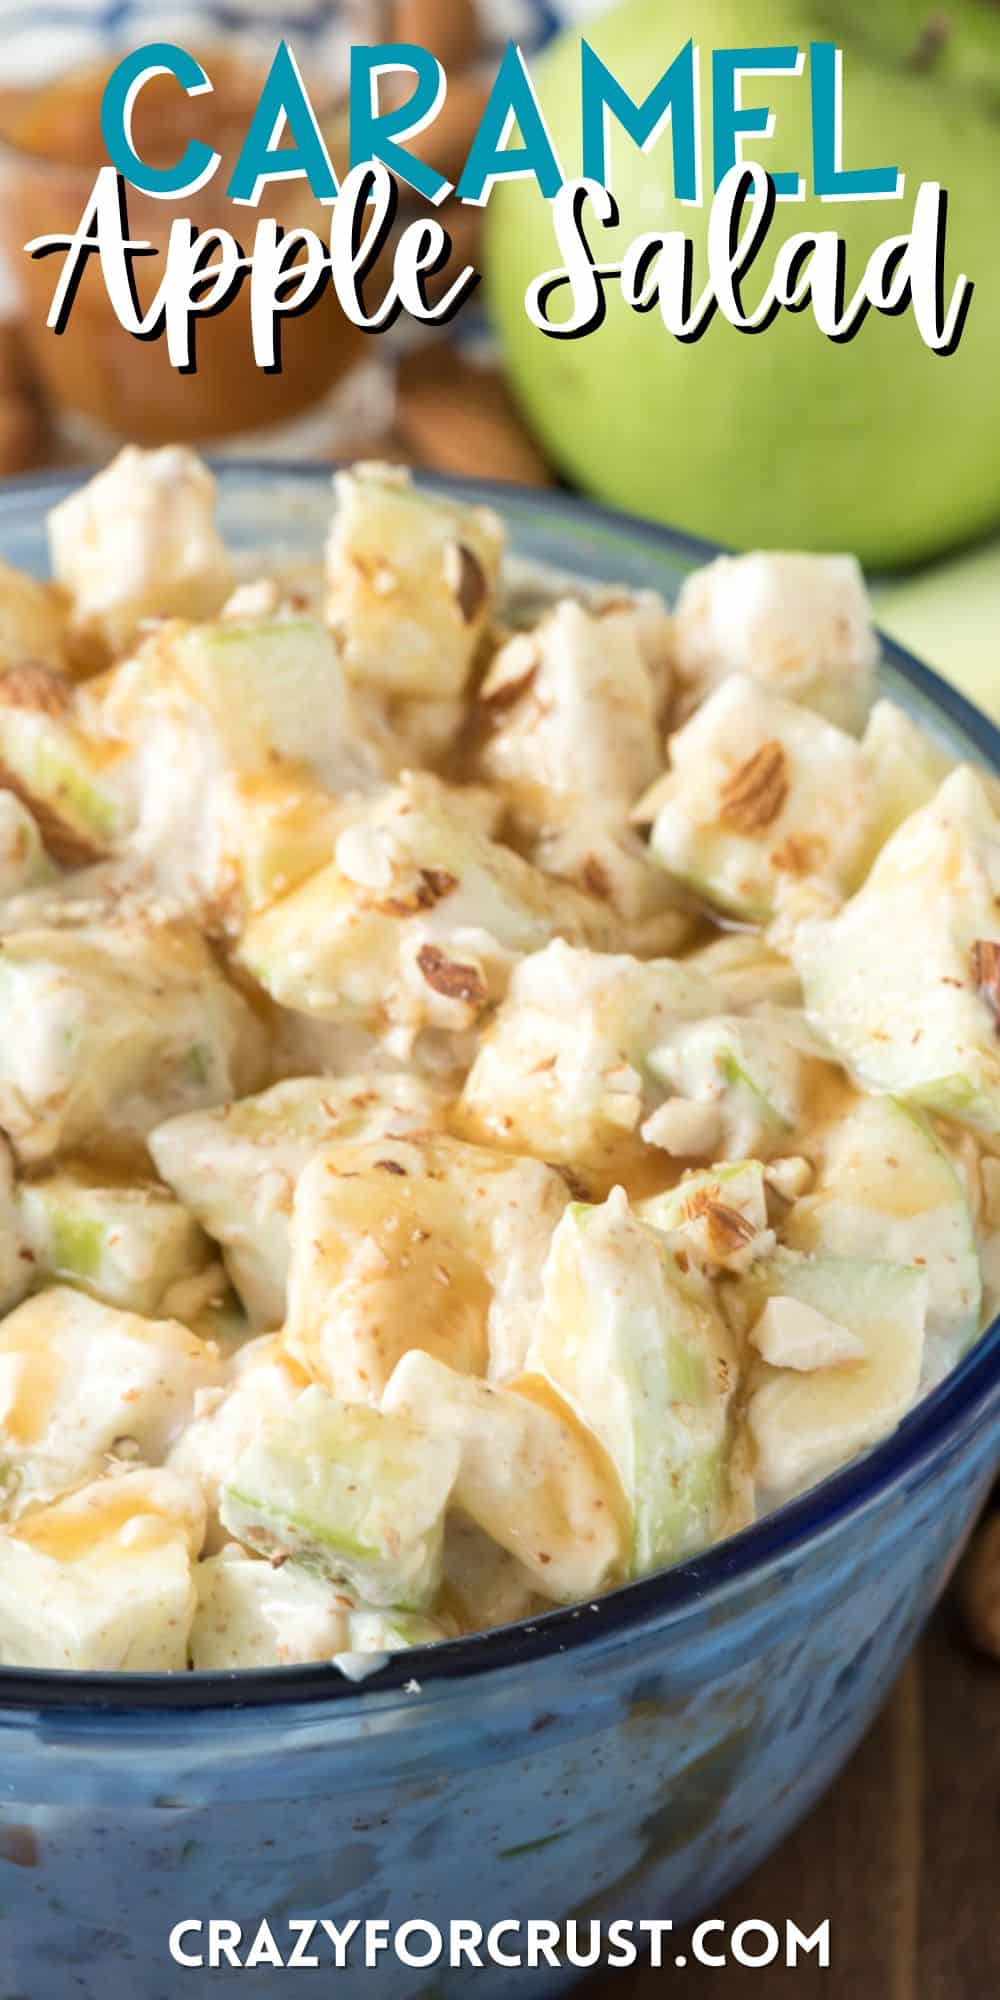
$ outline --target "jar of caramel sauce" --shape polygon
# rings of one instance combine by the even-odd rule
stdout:
[[[71,233],[78,225],[99,167],[108,163],[99,123],[103,90],[117,58],[110,54],[100,64],[70,72],[37,88],[0,91],[0,238],[18,287],[31,360],[57,416],[80,443],[208,441],[282,425],[316,404],[362,353],[365,338],[345,319],[330,286],[308,311],[282,321],[282,372],[269,375],[256,367],[251,348],[248,280],[224,311],[197,321],[197,371],[183,374],[171,367],[164,340],[138,341],[121,326],[108,299],[97,256],[89,257],[65,331],[57,336],[45,323],[63,261],[58,251],[33,261],[23,245],[36,236]],[[129,235],[152,243],[159,254],[135,258],[133,270],[140,303],[146,311],[161,280],[170,225],[180,215],[200,229],[227,228],[249,253],[258,219],[270,215],[287,229],[307,225],[326,238],[330,211],[314,201],[304,178],[265,187],[259,210],[237,207],[224,194],[261,90],[263,71],[214,47],[196,52],[215,88],[190,99],[173,77],[154,76],[139,94],[132,123],[136,151],[152,166],[173,165],[191,138],[204,140],[223,156],[212,180],[195,194],[164,202],[127,188]],[[346,119],[317,85],[310,93],[337,171],[344,171]]]

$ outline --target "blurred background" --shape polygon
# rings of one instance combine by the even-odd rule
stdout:
[[[1000,149],[1000,11],[993,0],[882,0],[876,9],[840,0],[619,0],[278,0],[170,7],[144,0],[0,0],[5,73],[0,102],[0,476],[104,458],[125,438],[149,444],[183,437],[215,452],[331,459],[362,454],[537,485],[562,480],[607,501],[729,543],[854,548],[866,561],[886,626],[1000,716],[1000,442],[996,229],[992,195]],[[199,328],[197,375],[175,375],[161,345],[133,342],[115,322],[96,268],[87,271],[68,330],[59,340],[44,327],[57,264],[22,256],[28,237],[74,226],[103,155],[98,117],[102,88],[115,55],[157,37],[176,41],[200,54],[215,81],[214,95],[189,104],[169,81],[149,85],[137,111],[137,140],[148,159],[172,160],[200,122],[228,161],[235,157],[277,38],[291,37],[337,165],[347,164],[346,78],[350,43],[401,39],[433,48],[449,71],[449,98],[437,122],[415,143],[446,177],[457,180],[508,37],[526,50],[566,172],[579,170],[578,38],[583,25],[616,72],[640,98],[692,32],[704,48],[834,35],[845,48],[846,159],[869,165],[899,152],[909,180],[904,204],[778,210],[783,234],[815,224],[845,234],[855,282],[873,243],[906,226],[919,179],[940,178],[951,192],[949,269],[969,269],[979,282],[963,347],[947,362],[928,355],[903,321],[871,322],[848,348],[827,345],[806,313],[751,341],[717,325],[703,342],[680,349],[656,319],[612,309],[600,334],[569,345],[531,331],[520,307],[526,280],[553,260],[547,210],[528,186],[501,191],[485,212],[447,201],[438,211],[454,236],[456,263],[476,261],[487,281],[445,336],[409,323],[373,339],[349,327],[331,297],[285,328],[283,374],[267,378],[252,368],[245,301]],[[704,230],[704,215],[673,203],[669,135],[645,159],[623,140],[613,153],[625,241],[644,227]],[[761,150],[771,166],[809,162],[808,91],[803,83],[763,78],[744,84],[744,102],[774,105],[779,137]],[[273,188],[263,206],[286,224],[329,222],[297,182]],[[225,201],[223,172],[183,212],[239,231],[241,214]],[[132,195],[132,232],[162,245],[174,208]],[[399,228],[423,206],[405,189]],[[139,265],[140,292],[157,279]]]

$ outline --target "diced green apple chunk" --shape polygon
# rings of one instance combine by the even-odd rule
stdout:
[[[834,725],[740,674],[726,678],[671,740],[671,769],[636,809],[636,817],[652,821],[651,851],[672,876],[725,914],[760,924],[777,915],[787,895],[805,879],[820,884],[835,897],[854,887],[865,853],[872,811],[870,777],[859,744]]]
[[[265,1092],[209,1111],[188,1113],[155,1129],[148,1144],[159,1172],[222,1249],[230,1276],[255,1328],[274,1328],[284,1323],[291,1247],[291,1211],[299,1175],[314,1151],[327,1141],[356,1141],[435,1130],[443,1124],[446,1102],[442,1094],[416,1077],[389,1072],[331,1077],[299,1077],[277,1084]]]
[[[19,1209],[25,1242],[34,1260],[34,1274],[67,1282],[118,1308],[147,1316],[156,1312],[170,1287],[200,1272],[210,1260],[210,1244],[196,1221],[167,1189],[154,1183],[102,1185],[99,1175],[64,1169],[26,1182],[20,1193]]]
[[[361,464],[335,478],[336,507],[327,550],[327,617],[341,642],[346,669],[353,679],[397,696],[448,697],[461,693],[491,612],[504,542],[501,519],[485,508],[471,508],[421,492],[399,468]]]
[[[699,698],[726,675],[749,674],[847,731],[859,731],[872,697],[879,648],[862,571],[854,556],[754,551],[737,557],[721,556],[687,578],[679,597],[675,620],[675,652],[679,679]]]
[[[794,951],[811,1017],[860,1087],[948,1116],[989,1138],[1000,1136],[1000,1043],[997,1038],[1000,986],[995,968],[1000,964],[1000,824],[978,773],[962,766],[945,780],[931,803],[909,817],[885,845],[864,886],[832,920],[809,922],[798,931]]]
[[[263,910],[292,891],[330,862],[344,818],[345,807],[308,776],[272,771],[265,775],[230,776],[220,789],[214,813],[214,840],[222,904],[229,903],[227,929],[239,930],[248,917]]]
[[[440,1584],[444,1516],[458,1467],[458,1448],[439,1437],[433,1438],[403,1417],[339,1402],[319,1386],[306,1389],[285,1417],[265,1424],[235,1463],[223,1491],[221,1515],[229,1533],[259,1553],[287,1557],[369,1604],[419,1610],[431,1604]]]
[[[300,618],[254,623],[231,620],[195,626],[172,622],[156,632],[110,676],[103,703],[103,719],[129,749],[129,768],[140,811],[134,847],[163,893],[191,907],[201,903],[238,933],[246,914],[294,888],[330,859],[346,808],[332,795],[368,791],[380,775],[381,756],[363,737],[333,639],[322,623]]]
[[[507,837],[549,874],[574,883],[605,900],[620,919],[617,947],[646,957],[679,949],[693,927],[690,913],[629,823],[633,801],[652,781],[661,763],[662,715],[670,687],[671,619],[661,598],[648,592],[587,604],[567,598],[551,606],[532,631],[519,631],[498,650],[478,691],[479,714],[484,720],[476,767],[506,812]]]
[[[349,1638],[345,1651],[360,1653],[390,1653],[433,1644],[453,1636],[440,1620],[420,1614],[392,1609],[386,1610],[365,1607],[348,1613]]]
[[[218,1350],[175,1321],[149,1319],[116,1310],[69,1287],[56,1286],[27,1300],[0,1323],[0,1451],[4,1464],[8,1506],[19,1512],[26,1504],[55,1495],[100,1474],[107,1457],[126,1444],[130,1455],[158,1463],[192,1418],[199,1391],[216,1387],[223,1378]]]
[[[143,619],[162,616],[211,617],[224,603],[232,584],[232,566],[215,524],[215,479],[193,452],[176,445],[148,452],[129,445],[87,483],[49,511],[48,522],[53,576],[69,595],[73,629],[84,638],[100,642],[112,655],[121,651],[133,640]]]
[[[697,1264],[708,1271],[743,1271],[759,1256],[768,1254],[775,1248],[775,1236],[769,1225],[763,1165],[756,1160],[729,1163],[685,1174],[676,1186],[639,1202],[635,1210],[640,1219],[672,1238],[675,1247],[689,1248]]]
[[[418,1424],[436,1451],[458,1455],[452,1505],[516,1558],[545,1597],[561,1602],[591,1595],[620,1577],[625,1559],[624,1507],[615,1474],[596,1444],[540,1379],[524,1377],[507,1389],[458,1373],[427,1353],[411,1349],[397,1365],[383,1397],[383,1410]]]
[[[263,1031],[245,1000],[227,983],[203,940],[191,927],[130,922],[76,929],[23,930],[7,934],[0,955],[0,999],[6,1028],[0,1047],[0,1120],[21,1159],[34,1164],[75,1145],[90,1142],[99,1129],[141,1137],[172,1111],[225,1101],[258,1082],[264,1053]]]
[[[335,861],[249,924],[239,953],[243,965],[281,1005],[333,1021],[390,1024],[414,1034],[427,1025],[458,1031],[474,1024],[487,1004],[501,995],[516,957],[541,948],[555,934],[601,946],[609,942],[613,922],[603,904],[557,881],[484,833],[475,801],[425,775],[412,776],[380,796],[340,834]]]
[[[280,1666],[328,1660],[351,1641],[348,1615],[339,1592],[329,1583],[290,1563],[275,1568],[270,1562],[247,1556],[236,1544],[197,1564],[194,1575],[197,1603],[191,1627],[190,1660],[195,1671],[219,1671]]]
[[[181,1482],[164,1470],[142,1470],[104,1478],[26,1516],[12,1529],[0,1530],[0,1661],[5,1666],[87,1671],[171,1672],[186,1668],[189,1634],[195,1602],[191,1568],[200,1546],[203,1524],[200,1505]]]
[[[758,1484],[770,1501],[785,1498],[819,1479],[889,1435],[910,1409],[920,1389],[928,1290],[926,1274],[916,1268],[850,1258],[808,1257],[782,1250],[768,1263],[756,1265],[744,1281],[744,1303],[750,1323],[759,1318],[769,1298],[799,1301],[860,1339],[865,1358],[804,1372],[799,1368],[774,1368],[760,1360],[752,1374],[747,1423],[755,1449]]]
[[[52,586],[5,562],[0,561],[0,672],[19,667],[26,661],[41,663],[48,668],[60,670],[65,662],[66,615],[57,593]]]
[[[579,863],[585,863],[587,835],[608,827],[625,829],[632,803],[653,780],[660,766],[660,687],[644,656],[640,618],[628,608],[606,616],[570,598],[557,603],[532,632],[517,634],[496,654],[478,696],[492,726],[479,758],[479,769],[507,804],[518,839],[542,850],[560,826],[580,845]]]
[[[727,931],[688,954],[684,961],[687,967],[710,979],[728,1011],[739,1012],[765,1004],[794,1008],[802,1005],[801,985],[794,967],[758,933],[745,931]]]
[[[0,781],[16,793],[31,810],[52,860],[74,866],[106,855],[129,829],[132,818],[124,775],[124,748],[86,731],[77,715],[71,683],[30,665],[0,676]]]
[[[603,1446],[616,1469],[630,1507],[632,1523],[630,1573],[636,1575],[677,1560],[716,1539],[731,1524],[727,1466],[731,1429],[730,1406],[738,1375],[735,1346],[709,1292],[659,1234],[632,1213],[621,1189],[601,1207],[571,1206],[556,1231],[545,1271],[543,1301],[526,1367],[543,1375]]]
[[[453,1510],[446,1523],[443,1584],[441,1602],[461,1631],[471,1633],[494,1629],[525,1617],[546,1606],[534,1576],[517,1558],[462,1514]]]
[[[874,811],[869,836],[869,864],[904,820],[929,802],[954,766],[956,760],[903,709],[890,700],[881,699],[873,707],[862,740],[862,751],[871,775]]]
[[[223,621],[215,624],[178,628],[169,645],[165,664],[170,676],[188,693],[193,704],[203,709],[224,746],[227,762],[237,770],[260,769],[276,756],[306,766],[332,788],[341,788],[348,721],[347,689],[337,651],[328,632],[317,621],[283,619],[272,622]]]
[[[391,1139],[325,1146],[314,1153],[298,1180],[292,1228],[292,1257],[285,1338],[289,1352],[312,1374],[349,1401],[377,1401],[401,1354],[420,1347],[463,1373],[502,1376],[520,1370],[552,1230],[569,1197],[558,1172],[532,1159],[518,1159],[437,1135],[422,1140]]]
[[[819,1167],[813,1185],[792,1207],[781,1230],[784,1242],[792,1249],[821,1256],[875,1258],[924,1270],[928,1281],[927,1335],[924,1358],[924,1387],[932,1386],[957,1360],[978,1332],[982,1289],[973,1220],[958,1173],[926,1117],[888,1097],[858,1097],[844,1113],[819,1130],[809,1148]]]
[[[559,938],[518,965],[494,1023],[482,1038],[461,1098],[461,1130],[487,1144],[534,1154],[606,1177],[624,1172],[647,1154],[640,1125],[663,1095],[648,1064],[649,1052],[674,1026],[713,1011],[717,997],[707,978],[675,960],[639,961],[630,957],[575,949]]]
[[[234,1465],[263,1426],[288,1414],[309,1383],[309,1378],[285,1350],[278,1336],[268,1335],[243,1343],[237,1350],[228,1369],[225,1387],[200,1400],[193,1419],[185,1426],[167,1455],[167,1465],[201,1494],[207,1513],[206,1552],[214,1553],[223,1547],[226,1540],[219,1513],[222,1492]]]
[[[334,640],[321,622],[307,618],[252,621],[226,619],[206,624],[169,623],[112,676],[104,712],[128,741],[162,720],[196,730],[212,745],[218,770],[244,774],[267,771],[279,763],[312,776],[333,791],[348,790],[373,773],[355,738],[349,690]]]
[[[663,1086],[713,1112],[717,1129],[712,1147],[716,1158],[765,1160],[788,1147],[789,1137],[799,1121],[802,1101],[803,1057],[783,1025],[762,1016],[718,1015],[676,1027],[648,1056],[649,1068]]]

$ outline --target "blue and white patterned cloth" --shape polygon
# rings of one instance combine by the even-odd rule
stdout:
[[[33,82],[98,58],[104,49],[135,46],[145,40],[168,39],[189,47],[224,40],[230,47],[253,49],[287,36],[304,56],[333,74],[343,73],[346,48],[364,32],[364,0],[242,0],[208,0],[208,4],[165,4],[165,0],[28,0],[0,0],[0,38],[4,52],[5,83],[14,85]],[[513,37],[529,52],[569,20],[581,20],[596,13],[608,0],[479,0],[487,43],[497,52]]]

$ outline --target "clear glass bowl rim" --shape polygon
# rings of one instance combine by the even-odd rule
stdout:
[[[0,1668],[0,1707],[46,1711],[252,1710],[305,1703],[349,1702],[363,1707],[367,1696],[408,1695],[407,1685],[490,1680],[506,1670],[592,1646],[653,1624],[661,1633],[722,1606],[784,1558],[804,1556],[848,1522],[886,1498],[909,1479],[932,1472],[934,1459],[994,1405],[1000,1411],[1000,1314],[966,1356],[882,1444],[755,1524],[689,1560],[620,1587],[585,1607],[568,1606],[486,1633],[395,1654],[382,1669],[357,1684],[331,1664],[188,1674],[115,1674]],[[690,563],[704,563],[727,551],[723,546],[560,490],[532,489],[420,471],[414,475],[420,485],[502,510],[512,497],[548,516],[588,520],[655,554],[671,553]],[[983,762],[1000,775],[1000,729],[956,689],[881,632],[882,657],[927,701],[971,740]],[[243,457],[211,462],[219,481],[300,481],[328,486],[337,464]],[[0,504],[49,505],[90,475],[62,469],[5,481]]]

